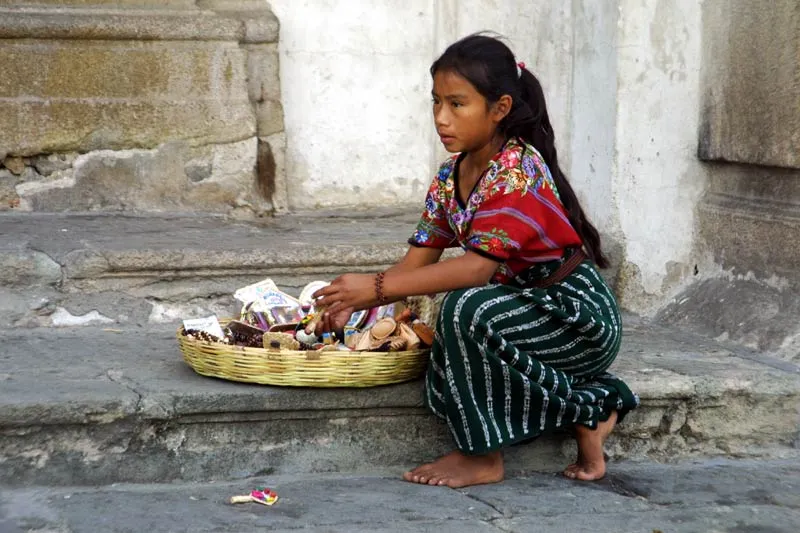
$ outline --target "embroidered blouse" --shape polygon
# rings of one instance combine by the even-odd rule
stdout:
[[[562,258],[565,248],[581,246],[581,240],[569,221],[551,174],[543,158],[535,148],[519,139],[513,138],[508,140],[502,150],[488,163],[488,168],[463,206],[458,196],[458,167],[465,154],[455,155],[444,162],[432,182],[425,200],[425,209],[409,244],[423,247],[446,248],[459,246],[466,250],[471,250],[501,263],[491,282],[506,283],[535,264]]]

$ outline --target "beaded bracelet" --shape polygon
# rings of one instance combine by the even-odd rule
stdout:
[[[385,272],[381,272],[376,275],[375,280],[375,289],[377,300],[380,305],[384,305],[389,302],[383,292],[383,283],[385,275]]]

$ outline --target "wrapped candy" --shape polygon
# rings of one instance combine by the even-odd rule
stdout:
[[[304,316],[301,301],[281,291],[270,278],[260,282],[238,289],[234,294],[235,298],[243,303],[241,314],[241,320],[267,331],[271,326],[301,321]]]
[[[276,492],[266,487],[257,487],[256,489],[250,492],[250,494],[237,496],[232,496],[229,501],[231,504],[246,503],[252,502],[270,506],[277,502],[278,496]]]

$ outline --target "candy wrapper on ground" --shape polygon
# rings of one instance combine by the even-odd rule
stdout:
[[[266,487],[258,487],[247,495],[232,496],[229,501],[231,504],[248,503],[257,503],[270,506],[276,503],[278,499],[277,493]]]

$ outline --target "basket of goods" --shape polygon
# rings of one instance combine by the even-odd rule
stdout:
[[[314,281],[304,288],[298,299],[279,290],[270,279],[237,290],[233,296],[243,303],[239,317],[235,319],[219,319],[212,317],[184,321],[177,333],[177,340],[185,362],[198,374],[241,382],[285,386],[324,387],[365,387],[403,382],[417,378],[425,371],[433,338],[432,324],[436,313],[434,299],[426,297],[415,298],[404,304],[396,303],[354,313],[345,328],[318,336],[314,332],[324,310],[315,306],[311,295],[327,283]]]

